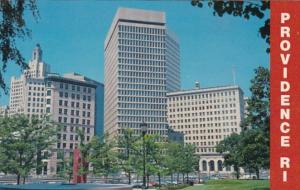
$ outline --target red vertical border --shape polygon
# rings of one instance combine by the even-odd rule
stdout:
[[[271,69],[271,129],[271,167],[271,190],[300,190],[300,1],[271,1]],[[290,59],[287,65],[288,73],[287,79],[283,79],[283,70],[284,66],[281,59],[280,54],[286,54],[290,53]],[[280,110],[286,108],[290,108],[290,119],[286,120],[282,120],[280,117]],[[280,163],[281,157],[288,157],[290,160],[290,168],[288,169],[281,168]],[[281,95],[285,94],[290,95],[290,106],[281,106]],[[284,40],[289,40],[291,45],[291,49],[285,52],[280,49],[280,44]],[[282,133],[280,129],[280,124],[285,121],[290,124],[290,131],[286,134]],[[280,31],[282,26],[286,26],[290,27],[290,37],[281,37]],[[281,81],[288,81],[290,84],[290,90],[287,92],[281,92],[280,85]],[[290,140],[290,147],[281,147],[281,140],[282,136],[289,136]],[[290,19],[282,24],[281,21],[281,13],[290,13]],[[283,171],[287,171],[287,181],[283,182]]]

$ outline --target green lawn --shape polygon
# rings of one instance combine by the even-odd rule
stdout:
[[[207,182],[203,185],[197,185],[183,189],[186,190],[270,190],[270,187],[269,180],[212,180]]]

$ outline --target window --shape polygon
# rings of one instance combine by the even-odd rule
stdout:
[[[47,104],[51,104],[51,99],[47,99]]]
[[[50,96],[51,94],[51,90],[47,90],[47,96]]]

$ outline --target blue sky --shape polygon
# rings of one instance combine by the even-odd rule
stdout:
[[[233,84],[233,78],[232,71],[234,67],[236,75],[236,84],[240,85],[246,95],[249,95],[250,80],[254,76],[253,69],[261,65],[269,68],[269,54],[265,54],[266,44],[259,36],[258,28],[263,25],[264,20],[253,18],[248,21],[235,17],[229,16],[219,17],[213,16],[212,10],[205,7],[199,8],[191,6],[190,1],[92,1],[75,0],[71,1],[49,0],[37,1],[40,13],[40,18],[37,23],[29,15],[27,24],[32,30],[32,37],[23,41],[18,41],[18,46],[26,60],[30,60],[32,50],[36,43],[40,43],[43,50],[43,58],[46,63],[50,64],[52,72],[60,73],[75,72],[85,75],[93,79],[103,82],[104,78],[104,69],[103,46],[105,37],[116,11],[118,7],[126,7],[165,11],[167,16],[167,24],[169,29],[176,33],[180,40],[181,58],[181,80],[183,89],[193,88],[195,80],[199,80],[202,87],[207,87]],[[20,70],[17,66],[10,64],[5,76],[8,85],[11,76],[20,74]],[[8,97],[1,92],[0,105],[8,105]]]

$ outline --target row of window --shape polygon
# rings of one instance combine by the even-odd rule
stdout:
[[[162,104],[147,104],[149,103],[145,104],[134,104],[122,103],[118,103],[118,107],[121,108],[127,108],[134,109],[138,108],[143,109],[149,109],[153,110],[160,109],[165,109],[166,107],[166,105]]]
[[[176,103],[174,102],[173,104],[169,103],[169,105],[170,107],[175,106],[173,107],[178,106],[187,106],[201,104],[207,104],[212,105],[221,103],[234,102],[236,101],[236,98],[232,97],[234,98],[227,98],[215,99],[211,100],[213,99],[208,100],[204,101],[206,100],[198,100],[194,99],[194,101],[186,101],[176,102]],[[169,99],[168,101],[170,101]]]
[[[170,114],[171,112],[175,112],[178,111],[176,112],[190,111],[205,110],[214,109],[218,109],[223,108],[221,109],[231,108],[235,108],[236,106],[235,102],[230,104],[214,105],[201,106],[197,107],[189,107],[179,108],[175,109],[177,108],[169,109]]]
[[[164,85],[155,85],[139,84],[133,84],[119,83],[118,86],[120,88],[124,88],[126,90],[131,90],[129,89],[136,90],[147,90],[160,91],[164,91],[166,90],[166,86]],[[167,99],[165,97],[164,99],[164,103],[167,103]]]
[[[148,116],[166,116],[166,111],[158,111],[142,110],[125,110],[119,109],[118,112],[118,114],[122,115],[133,116],[147,115]]]
[[[120,25],[118,27],[120,32],[121,31],[128,32],[145,33],[150,34],[165,35],[165,30],[163,29],[152,28],[146,27],[131,26],[125,25]]]
[[[79,113],[80,113],[79,110],[74,111],[76,110],[70,110],[70,115],[72,116],[77,115],[75,116],[89,117],[91,116],[90,112],[82,111],[82,113],[80,116]],[[59,114],[69,115],[68,114],[68,109],[65,109],[59,108]]]
[[[148,66],[155,67],[153,66],[158,67],[165,67],[166,64],[164,60],[150,60],[136,59],[130,58],[132,59],[126,58],[119,58],[118,60],[120,64],[120,67],[122,63],[122,65],[132,65],[145,67]]]
[[[81,91],[81,88],[84,93],[88,92],[86,93],[91,93],[91,88],[89,87],[83,87],[76,85],[71,85],[66,83],[60,83],[60,89],[64,89],[67,90],[69,89],[69,85],[71,86],[72,91],[78,90],[76,91],[79,92]]]
[[[172,118],[178,118],[183,117],[185,118],[199,116],[203,116],[208,115],[206,116],[212,115],[210,116],[214,115],[218,115],[223,114],[223,115],[228,114],[235,114],[236,112],[236,110],[235,109],[232,109],[228,110],[216,111],[200,112],[186,113],[182,114],[184,113],[178,114],[180,113],[174,114],[169,114],[169,117]],[[171,111],[170,109],[169,113]]]
[[[153,72],[157,73],[161,72],[162,73],[166,72],[166,68],[164,67],[153,65],[154,66],[149,66],[133,65],[124,65],[120,64],[119,67],[120,70],[128,70],[132,72],[143,71]]]
[[[131,53],[136,53],[153,54],[160,54],[162,55],[166,53],[166,49],[158,48],[139,47],[133,46],[128,46],[120,45],[118,46],[119,51],[121,51]]]
[[[236,92],[234,91],[226,91],[224,92],[214,92],[199,94],[190,95],[186,95],[170,97],[169,100],[172,101],[187,100],[194,99],[207,98],[227,96],[235,95]]]
[[[121,122],[139,122],[137,123],[148,122],[148,123],[153,122],[157,122],[166,123],[166,117],[148,117],[147,116],[147,115],[144,116],[147,117],[147,120],[147,121],[144,120],[144,118],[135,116],[118,116],[118,121]],[[137,115],[140,116],[142,115]]]
[[[165,36],[155,35],[144,34],[138,33],[119,32],[118,34],[119,38],[128,39],[148,41],[155,42],[164,42],[165,40]]]
[[[143,97],[133,97],[129,96],[127,97],[123,96],[119,96],[118,99],[119,101],[124,102],[136,102],[143,103],[147,102],[146,103],[150,102],[154,104],[155,103],[159,103],[164,104],[166,103],[166,99],[161,98],[159,97],[155,98],[151,97],[147,98]]]
[[[119,52],[118,54],[121,60],[121,58],[136,58],[141,59],[156,60],[163,60],[164,62],[165,58],[165,55],[159,55],[149,54],[135,53]]]
[[[91,101],[91,96],[82,95],[82,96],[80,94],[76,94],[76,95],[72,93],[71,95],[71,99],[75,99],[75,96],[77,100],[80,100],[81,96],[82,98],[82,100],[87,101],[85,100],[90,101]],[[60,90],[59,95],[59,97],[63,98],[61,97],[67,98],[69,97],[69,93],[67,92],[61,92]]]
[[[70,104],[71,102],[70,106],[73,108],[76,108],[74,107],[79,108],[86,109],[90,110],[91,108],[91,104],[87,103],[82,103],[82,105],[80,108],[81,103],[79,102],[75,102],[71,101]],[[69,102],[66,100],[62,101],[64,100],[59,100],[59,106],[69,106]]]
[[[58,116],[58,122],[62,123],[66,123],[70,122],[72,124],[79,124],[86,125],[90,125],[91,123],[89,119],[81,119],[81,123],[79,118],[71,118]]]

